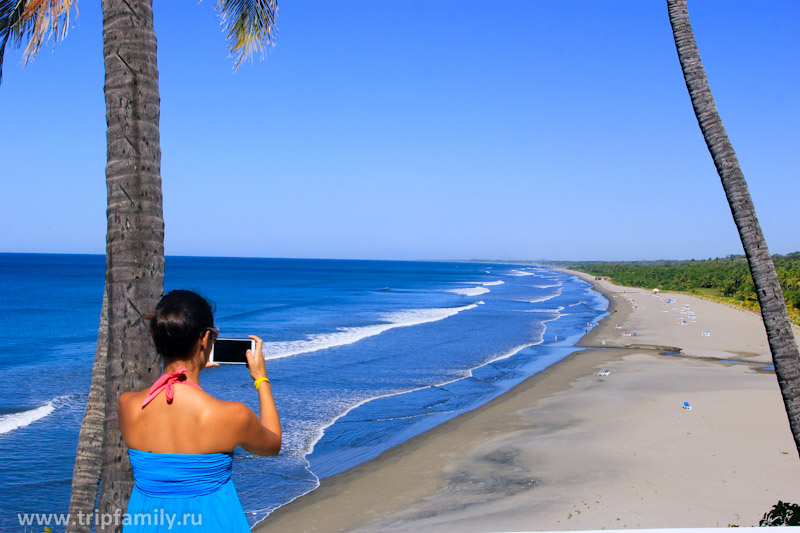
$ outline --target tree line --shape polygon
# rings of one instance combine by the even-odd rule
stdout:
[[[755,310],[760,309],[754,284],[745,255],[730,255],[724,258],[707,259],[612,262],[589,261],[585,262],[561,262],[560,265],[596,276],[607,277],[617,284],[644,288],[686,292],[729,302]],[[786,303],[787,312],[795,324],[800,324],[800,251],[784,255],[776,254],[772,256]]]

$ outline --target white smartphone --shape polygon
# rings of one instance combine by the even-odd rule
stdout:
[[[213,345],[209,361],[224,364],[247,364],[246,351],[249,350],[255,351],[255,341],[251,339],[242,339],[218,338]]]

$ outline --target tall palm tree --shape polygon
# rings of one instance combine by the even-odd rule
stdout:
[[[70,507],[70,515],[76,517],[80,513],[91,515],[97,497],[98,481],[100,477],[106,400],[105,380],[108,340],[108,291],[104,290],[96,350],[89,393],[79,436],[79,440],[73,472]],[[89,531],[89,526],[77,528],[74,531]]]
[[[686,0],[667,0],[669,15],[679,59],[687,87],[700,128],[720,177],[746,255],[758,298],[779,385],[798,452],[800,455],[800,359],[788,316],[783,295],[771,256],[757,218],[748,187],[716,107],[701,60],[690,22]]]
[[[98,510],[104,515],[111,516],[115,509],[124,508],[133,486],[131,469],[117,420],[116,405],[121,393],[142,388],[161,372],[157,357],[150,344],[147,325],[142,316],[155,307],[163,292],[164,266],[164,227],[160,173],[161,155],[159,129],[160,107],[156,53],[156,37],[153,25],[152,1],[102,0],[107,134],[107,156],[106,173],[107,195],[106,279],[108,327],[101,479]],[[79,443],[79,451],[82,445],[96,448],[96,443]],[[99,523],[95,529],[104,530],[104,523]]]
[[[133,485],[132,473],[118,424],[116,405],[121,393],[142,388],[153,381],[160,370],[142,315],[154,308],[163,291],[164,265],[164,228],[160,170],[161,155],[159,132],[160,103],[152,0],[102,0],[107,134],[107,265],[104,300],[90,394],[79,438],[70,507],[71,516],[92,516],[99,483],[99,512],[112,516],[115,510],[124,509]],[[65,36],[73,0],[0,0],[0,75],[4,48],[9,40],[18,44],[27,37],[26,61],[34,56],[50,32],[59,39]],[[237,68],[257,51],[262,52],[273,43],[276,33],[277,0],[218,0],[215,7],[227,30],[227,40]],[[70,524],[69,531],[91,531],[91,524]],[[112,523],[108,529],[118,530],[122,525]]]

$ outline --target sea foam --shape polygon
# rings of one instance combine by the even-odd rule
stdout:
[[[455,382],[472,377],[475,370],[501,360],[509,358],[525,348],[539,344],[543,341],[543,336],[538,341],[517,346],[503,353],[494,355],[485,361],[471,368],[465,369],[455,377],[445,381],[430,385],[424,385],[408,389],[379,394],[365,398],[355,402],[331,418],[328,422],[316,429],[310,438],[307,446],[305,450],[306,457],[314,452],[316,446],[325,434],[327,429],[354,410],[370,402],[381,399],[395,396],[399,396],[430,388],[438,388],[443,387]],[[428,415],[420,413],[405,418],[411,418]]]
[[[477,281],[469,281],[459,282],[459,283],[475,285],[488,286],[495,286],[504,284],[505,282],[501,280],[498,280],[494,281],[487,282]]]
[[[479,302],[459,307],[447,308],[412,309],[383,314],[380,318],[381,322],[373,325],[357,327],[343,327],[334,332],[309,335],[303,340],[276,342],[264,342],[263,347],[267,359],[278,359],[355,343],[366,338],[378,335],[394,328],[413,326],[445,319],[461,312],[475,308],[484,302]]]
[[[474,287],[454,289],[450,289],[445,292],[448,292],[465,296],[477,296],[483,294],[489,293],[491,290],[481,286],[477,286],[479,287]]]
[[[60,396],[39,407],[21,412],[4,415],[0,416],[0,435],[4,434],[29,425],[49,415],[62,405],[68,396]]]
[[[523,270],[516,269],[507,273],[506,275],[518,277],[529,276],[537,276],[539,275],[534,272]]]
[[[529,303],[540,303],[552,299],[561,295],[562,293],[562,289],[560,286],[554,293],[550,294],[543,295],[532,299],[520,300],[516,300],[519,301]]]
[[[557,308],[551,309],[534,309],[524,310],[521,312],[532,313],[552,313],[559,314],[564,310],[564,306],[558,306]]]

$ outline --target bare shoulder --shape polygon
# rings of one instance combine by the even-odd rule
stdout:
[[[224,435],[226,440],[226,446],[235,447],[242,441],[243,435],[251,425],[258,422],[258,418],[255,414],[246,404],[236,401],[226,401],[214,399],[209,405],[207,410],[204,413],[204,419],[208,429],[213,433],[220,435]]]
[[[139,418],[142,412],[141,405],[144,398],[143,392],[126,392],[121,395],[117,403],[117,412],[118,418],[123,434],[123,438],[129,437],[131,429]]]
[[[127,408],[134,403],[135,399],[140,393],[138,392],[125,392],[119,397],[118,404],[118,409],[122,410]]]
[[[121,415],[132,410],[132,408],[138,404],[140,406],[143,399],[143,391],[136,392],[124,392],[119,398],[117,406],[118,413]]]
[[[221,413],[224,413],[224,420],[227,420],[227,423],[235,425],[243,424],[253,417],[258,418],[250,407],[243,403],[238,401],[229,401],[217,400],[216,402]]]

